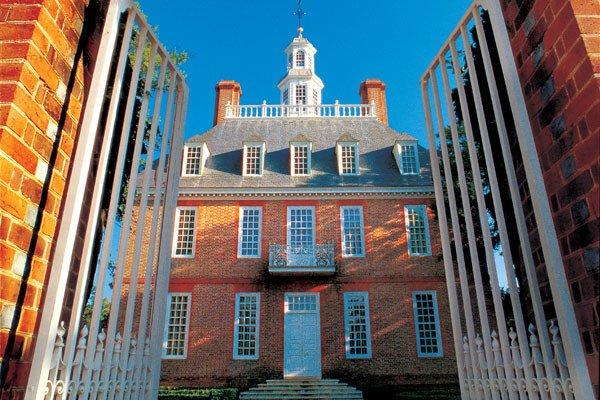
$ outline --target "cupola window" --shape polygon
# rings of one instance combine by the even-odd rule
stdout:
[[[305,65],[305,54],[303,50],[299,50],[296,54],[296,67],[302,67],[302,69]]]
[[[296,86],[296,104],[306,104],[306,86],[304,85],[300,85]]]

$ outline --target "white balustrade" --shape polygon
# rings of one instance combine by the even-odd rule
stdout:
[[[226,106],[226,119],[246,118],[297,118],[320,117],[347,118],[376,118],[375,103],[365,104],[344,105],[336,103],[337,104],[325,105],[321,104],[317,105],[268,105],[264,103],[261,105],[231,105],[229,102]]]

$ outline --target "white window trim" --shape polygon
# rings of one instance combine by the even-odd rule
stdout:
[[[188,341],[190,334],[189,327],[191,316],[191,302],[192,298],[191,293],[187,292],[175,292],[171,293],[168,293],[167,308],[165,326],[163,338],[162,355],[162,359],[187,359]],[[173,296],[184,296],[188,298],[187,305],[187,311],[185,332],[185,336],[184,355],[167,355],[168,331],[172,300]]]
[[[198,214],[198,207],[181,206],[176,208],[175,212],[174,227],[174,231],[172,245],[172,258],[194,258],[195,254],[196,236],[197,232]],[[180,255],[176,254],[177,244],[179,226],[180,210],[195,210],[194,227],[194,231],[192,245],[192,255]]]
[[[312,209],[312,237],[313,241],[312,246],[316,246],[316,213],[315,206],[287,206],[287,243],[288,247],[290,245],[291,233],[291,209]]]
[[[239,209],[238,239],[238,258],[261,258],[262,250],[262,206],[240,206]],[[259,217],[258,248],[258,255],[241,255],[242,243],[243,214],[244,210],[259,210]]]
[[[291,176],[310,176],[312,171],[311,169],[312,147],[312,143],[308,142],[294,142],[290,144],[290,170]],[[308,174],[299,174],[295,173],[295,147],[307,147],[307,168]]]
[[[420,175],[420,168],[418,152],[418,143],[414,141],[396,141],[393,153],[395,157],[397,164],[399,170],[402,175]],[[416,172],[404,172],[404,165],[402,159],[402,153],[401,146],[410,146],[414,148],[415,156]]]
[[[364,221],[363,206],[349,206],[340,206],[340,224],[341,232],[342,254],[342,258],[365,257],[366,253],[365,243],[364,226]],[[359,209],[360,223],[361,244],[362,252],[359,254],[347,254],[346,251],[345,233],[344,222],[345,224],[343,209]]]
[[[406,228],[408,255],[411,256],[431,256],[431,249],[430,234],[428,222],[428,214],[426,205],[404,205],[405,223],[405,230]],[[418,209],[422,210],[424,218],[424,223],[426,236],[427,252],[425,253],[417,253],[411,252],[410,239],[409,225],[408,210],[411,209]]]
[[[443,357],[442,337],[441,336],[439,313],[437,302],[436,290],[431,290],[427,291],[412,291],[413,303],[413,314],[415,325],[416,342],[418,355],[420,357]],[[436,353],[422,353],[421,348],[419,344],[419,331],[417,319],[417,310],[416,295],[419,294],[432,294],[433,303],[435,311],[436,339],[437,339],[439,351]]]
[[[336,149],[338,165],[338,169],[339,175],[346,176],[355,176],[360,174],[359,166],[359,161],[358,142],[338,142],[336,145]],[[343,173],[342,152],[342,146],[353,146],[355,151],[355,167],[356,173]]]
[[[370,320],[369,301],[368,292],[344,292],[344,304],[345,326],[345,342],[346,358],[356,359],[359,358],[371,358],[372,356],[371,334],[370,327]],[[356,295],[363,295],[365,300],[365,307],[367,342],[367,354],[350,354],[350,342],[349,311],[348,305],[349,297]]]
[[[247,360],[250,359],[259,359],[260,339],[260,292],[242,292],[236,293],[235,310],[235,317],[233,353],[233,359]],[[255,296],[256,298],[257,309],[256,310],[256,350],[255,355],[238,355],[238,349],[239,319],[240,297],[243,296]]]
[[[243,156],[242,175],[250,177],[258,177],[263,176],[264,167],[265,151],[266,147],[264,142],[248,142],[243,144]],[[260,155],[260,162],[259,167],[260,169],[259,174],[247,174],[247,149],[250,147],[260,147],[261,154]]]

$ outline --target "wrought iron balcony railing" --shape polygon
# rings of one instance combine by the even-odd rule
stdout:
[[[269,270],[271,274],[288,275],[315,275],[332,274],[335,272],[334,255],[334,243],[320,244],[310,246],[300,246],[281,244],[271,244],[269,254]]]

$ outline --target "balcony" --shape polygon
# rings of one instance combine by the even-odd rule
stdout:
[[[300,118],[304,117],[337,118],[377,118],[374,102],[370,104],[362,104],[346,105],[337,103],[330,105],[268,105],[264,103],[261,105],[235,105],[227,104],[225,119],[254,118]]]
[[[273,275],[303,276],[315,276],[332,275],[335,273],[334,256],[334,246],[332,242],[327,244],[319,244],[311,246],[296,246],[280,244],[271,244],[269,254],[269,273]]]

